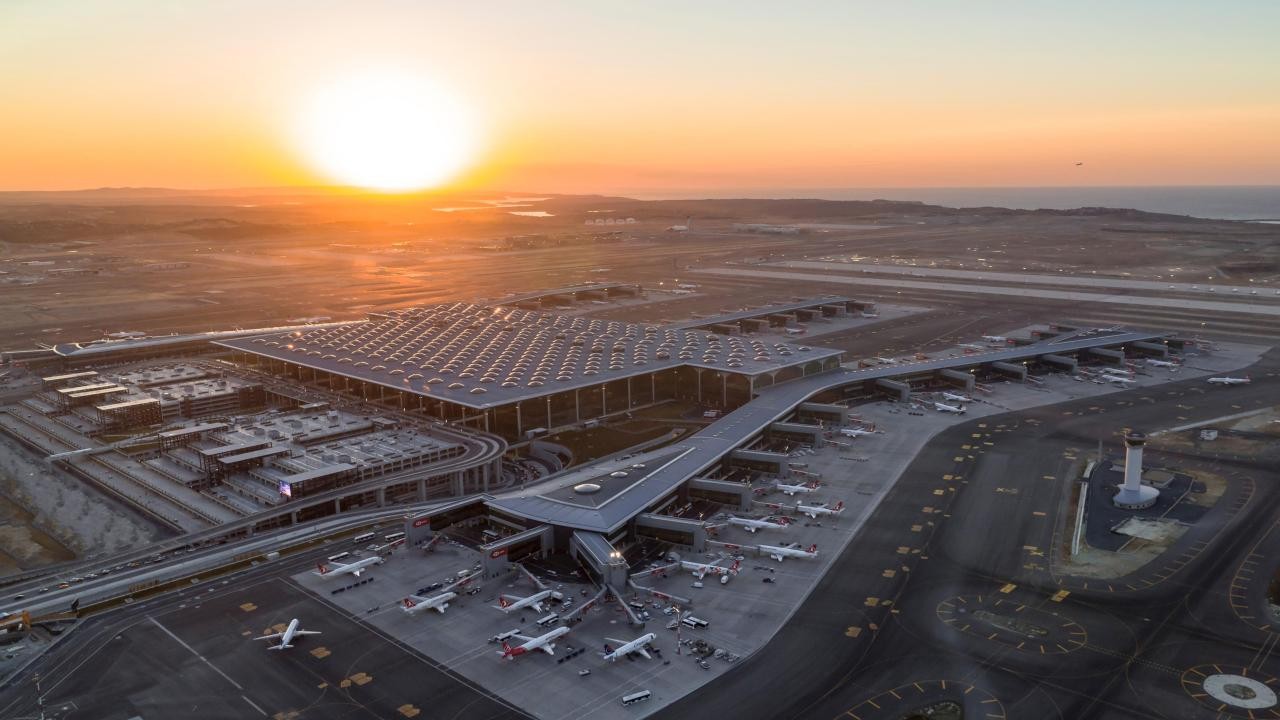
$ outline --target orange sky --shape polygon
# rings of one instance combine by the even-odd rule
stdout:
[[[395,67],[447,86],[479,117],[480,149],[460,185],[546,192],[611,192],[671,189],[1168,184],[1280,184],[1280,50],[1271,33],[1280,25],[1280,3],[1127,2],[1078,2],[1031,10],[1022,2],[811,3],[802,11],[771,3],[651,3],[602,7],[596,3],[428,4],[390,0],[369,3],[229,0],[206,4],[113,0],[20,0],[0,5],[0,189],[66,189],[105,186],[229,187],[332,183],[298,150],[297,117],[308,96],[338,74],[370,65]]]

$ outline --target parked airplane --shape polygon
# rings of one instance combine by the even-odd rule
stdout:
[[[1136,382],[1135,379],[1118,375],[1106,374],[1101,377],[1103,381],[1118,385],[1124,386]]]
[[[817,557],[817,545],[815,544],[806,549],[801,547],[798,543],[793,543],[785,546],[773,546],[761,545],[757,546],[760,551],[764,552],[776,561],[781,562],[787,557],[806,558],[812,559]]]
[[[617,640],[610,638],[604,638],[608,642],[618,646],[614,649],[610,650],[606,644],[606,650],[602,655],[602,659],[609,662],[614,662],[618,659],[632,653],[636,653],[647,659],[652,659],[644,646],[656,639],[656,633],[647,633],[640,637],[628,642]]]
[[[1151,366],[1157,367],[1176,368],[1180,367],[1180,363],[1168,360],[1149,359],[1145,362]]]
[[[373,556],[350,563],[345,564],[333,561],[317,562],[317,576],[330,578],[348,574],[358,577],[372,566],[383,564],[384,558],[377,556]]]
[[[457,597],[455,592],[445,592],[429,597],[423,597],[411,594],[402,601],[404,612],[411,615],[416,614],[424,610],[433,609],[443,614],[449,606],[449,601]]]
[[[1101,373],[1105,375],[1128,377],[1135,375],[1133,371],[1127,368],[1102,368]]]
[[[975,344],[967,343],[958,345],[957,347],[968,350],[980,351],[984,351],[990,349],[986,346]]]
[[[254,640],[271,640],[280,639],[280,643],[276,645],[267,647],[270,650],[282,650],[292,648],[292,641],[295,637],[309,635],[317,635],[322,633],[319,631],[312,631],[301,629],[299,625],[299,619],[292,619],[284,631],[279,633],[275,633],[254,638]]]
[[[844,505],[843,501],[839,501],[835,507],[828,507],[824,505],[817,505],[809,506],[801,504],[796,505],[796,510],[814,519],[821,515],[827,516],[832,515],[838,515],[842,513],[844,509]]]
[[[871,430],[863,428],[840,428],[840,434],[845,436],[854,438],[874,434],[874,430]]]
[[[960,403],[971,403],[975,401],[972,398],[959,394],[952,393],[944,391],[941,395],[947,400]]]
[[[812,493],[818,491],[816,485],[796,485],[779,483],[775,483],[774,488],[781,491],[788,496],[792,496],[798,493]]]
[[[498,596],[499,605],[493,607],[507,613],[531,607],[537,612],[542,612],[543,605],[549,598],[560,599],[560,594],[548,589],[523,598],[505,594]]]
[[[1251,378],[1247,374],[1244,378],[1226,377],[1215,377],[1208,380],[1209,384],[1229,385],[1247,384],[1251,382]]]
[[[933,403],[935,409],[940,412],[944,413],[961,414],[965,414],[966,410],[965,406],[955,406],[937,402]]]
[[[731,525],[741,527],[753,534],[762,529],[783,530],[787,529],[787,522],[776,522],[746,518],[730,517],[727,522]]]
[[[1008,342],[1008,338],[1005,336],[993,336],[983,335],[982,338],[985,341],[990,344],[1004,344]]]
[[[534,650],[541,650],[549,655],[554,655],[555,646],[554,641],[570,632],[570,627],[559,627],[543,635],[536,637],[530,637],[519,634],[512,635],[516,639],[524,642],[520,646],[512,647],[504,640],[502,644],[502,650],[497,653],[504,659],[513,660],[518,656]]]
[[[707,564],[688,561],[682,561],[679,563],[682,569],[689,570],[697,579],[702,580],[708,574],[720,576],[720,584],[727,584],[729,578],[738,574],[740,567],[740,561],[736,560],[731,566],[726,567],[715,564]]]

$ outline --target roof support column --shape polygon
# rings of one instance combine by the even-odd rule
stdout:
[[[581,423],[580,400],[580,389],[574,389],[575,411],[575,423]]]

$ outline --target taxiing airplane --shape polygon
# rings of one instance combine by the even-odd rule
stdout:
[[[812,493],[818,490],[816,484],[811,485],[807,484],[803,485],[797,485],[778,483],[774,483],[774,489],[779,490],[789,496],[793,496],[799,493]]]
[[[543,635],[536,637],[530,637],[519,634],[512,635],[516,639],[524,642],[520,645],[512,648],[506,641],[502,642],[502,650],[497,653],[504,659],[513,660],[518,656],[534,650],[541,650],[549,655],[554,655],[555,646],[554,641],[570,632],[570,627],[559,627]]]
[[[498,597],[499,605],[493,607],[507,613],[531,607],[537,612],[542,612],[544,602],[551,598],[558,599],[560,594],[548,589],[523,598],[516,596],[503,594]]]
[[[944,413],[961,414],[965,414],[966,410],[965,406],[954,406],[938,402],[933,403],[935,409],[940,412]]]
[[[1232,385],[1247,384],[1251,382],[1251,378],[1247,374],[1244,378],[1226,377],[1213,377],[1208,380],[1209,384],[1226,385]]]
[[[776,561],[781,562],[787,557],[806,558],[813,559],[817,557],[817,545],[815,544],[806,549],[801,547],[798,543],[793,543],[785,546],[773,546],[761,545],[757,546],[760,551],[764,552]]]
[[[971,403],[975,401],[972,398],[959,394],[952,393],[944,391],[941,395],[947,400],[960,403]]]
[[[653,633],[647,633],[640,637],[628,642],[618,640],[610,638],[604,638],[607,642],[616,645],[615,649],[610,650],[607,644],[606,649],[601,658],[609,662],[614,662],[620,658],[632,653],[636,653],[647,659],[652,658],[644,647],[658,637]]]
[[[732,516],[726,521],[731,525],[743,528],[753,534],[762,529],[781,530],[787,529],[787,523],[736,517]]]
[[[291,648],[293,639],[299,636],[322,634],[320,631],[312,631],[301,629],[299,621],[297,618],[291,620],[283,632],[270,634],[254,638],[254,640],[271,640],[280,639],[279,644],[267,647],[270,650],[282,650]]]
[[[385,558],[378,556],[373,556],[345,564],[333,561],[323,562],[318,562],[316,575],[328,578],[338,577],[347,574],[358,577],[372,566],[383,564]]]
[[[828,516],[841,514],[844,509],[844,505],[843,501],[839,501],[835,507],[828,507],[824,505],[815,505],[809,506],[801,504],[796,504],[796,510],[801,513],[815,519],[820,515]]]

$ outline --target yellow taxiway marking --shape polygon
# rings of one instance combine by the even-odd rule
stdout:
[[[851,626],[846,629],[845,634],[847,637],[856,638],[861,634],[862,630],[861,626]]]
[[[912,532],[921,532],[922,528],[922,525],[918,524],[914,524],[911,528]]]
[[[328,687],[328,683],[326,682],[322,682],[316,687],[319,689],[324,689]]]
[[[397,711],[404,716],[410,718],[415,717],[421,713],[421,710],[411,704],[406,704],[397,708]]]
[[[318,659],[327,657],[333,654],[326,647],[322,646],[310,650],[310,654]]]
[[[934,495],[939,496],[944,495],[944,490],[942,489],[935,489],[933,492]]]
[[[953,458],[953,461],[959,463],[964,461],[965,457],[963,456],[957,456]]]
[[[1015,588],[1016,590],[1017,585],[1012,583],[1008,583],[1000,588],[999,592],[1006,594],[1011,593]]]
[[[251,602],[246,602],[239,606],[242,611],[247,612],[251,612],[257,609],[257,605]]]
[[[267,628],[267,631],[262,634],[283,633],[287,628],[287,624],[281,623],[277,623]]]
[[[945,481],[950,481],[954,479],[954,475],[952,474],[944,474],[941,478]]]
[[[886,578],[892,578],[896,576],[897,571],[893,569],[887,569],[882,572],[882,576]]]
[[[910,548],[906,546],[900,546],[896,549],[898,554],[903,555],[910,553]]]
[[[868,607],[875,607],[879,605],[881,601],[876,597],[872,596],[865,599],[864,605]]]
[[[1064,590],[1060,590],[1049,599],[1054,602],[1060,602],[1067,597],[1070,593],[1070,591]]]
[[[1038,517],[1045,517],[1046,513],[1042,511],[1033,511],[1033,516]]]

